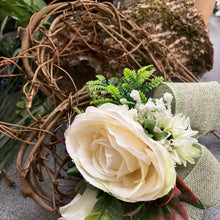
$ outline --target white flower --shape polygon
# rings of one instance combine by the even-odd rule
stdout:
[[[173,99],[173,98],[172,94],[171,94],[167,92],[163,95],[163,97],[164,101],[169,105],[170,105]]]
[[[187,161],[191,162],[189,163],[194,163],[195,161],[193,157],[195,157],[200,153],[197,149],[193,147],[193,144],[197,142],[196,138],[192,138],[197,134],[197,131],[193,131],[190,126],[190,119],[182,114],[177,114],[173,116],[168,112],[169,113],[160,114],[157,115],[161,117],[157,117],[157,122],[156,126],[164,131],[168,133],[168,135],[165,139],[161,140],[161,142],[167,149],[173,159],[174,163],[186,165]]]
[[[163,138],[160,142],[168,151],[173,161],[173,164],[183,164],[185,167],[188,160],[191,163],[195,163],[194,157],[197,157],[200,152],[192,145],[198,141],[194,137],[197,133],[197,131],[192,131],[190,124],[190,119],[181,114],[173,115],[171,111],[171,104],[173,97],[170,93],[165,93],[161,99],[155,99],[156,105],[154,104],[152,99],[149,99],[147,103],[143,104],[138,102],[135,107],[137,114],[136,118],[139,123],[143,125],[145,119],[152,120],[156,122],[155,129],[154,127],[154,132],[160,133],[161,132],[167,132],[167,136]],[[139,92],[133,89],[132,94],[132,98],[136,97],[135,101],[140,99],[138,99]]]
[[[151,98],[149,98],[147,102],[143,107],[150,111],[154,111],[157,107],[156,106]]]
[[[141,101],[139,93],[137,90],[132,90],[130,94],[130,98],[131,96],[137,103],[137,104],[141,103]]]
[[[76,220],[76,219],[80,220],[84,220],[91,212],[94,206],[97,201],[96,194],[97,196],[97,191],[87,188],[83,195],[77,194],[73,200],[68,204],[64,206],[59,209],[61,215],[62,217],[58,219],[61,220]]]
[[[167,92],[163,95],[164,102],[165,100],[166,104],[167,107],[169,112],[170,111],[171,113],[171,105],[173,98],[172,94],[171,94]]]
[[[72,158],[83,177],[91,184],[100,189],[111,194],[118,199],[131,202],[144,201],[149,201],[154,200],[167,194],[174,185],[176,177],[175,169],[166,151],[162,145],[148,137],[145,133],[142,126],[134,120],[133,116],[129,111],[122,106],[107,103],[97,108],[91,106],[86,109],[85,113],[79,114],[68,129],[65,134],[67,151]]]
[[[150,97],[146,104],[141,103],[137,103],[134,108],[135,108],[135,109],[137,113],[137,114],[136,118],[138,122],[142,125],[144,121],[144,120],[146,117],[147,114],[148,118],[150,118],[154,119],[154,114],[153,112],[156,108],[156,106],[153,102],[151,98]],[[133,109],[129,110],[132,111],[133,111]]]

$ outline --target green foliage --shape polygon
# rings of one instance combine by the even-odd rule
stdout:
[[[145,93],[154,88],[158,87],[163,81],[163,77],[157,77],[153,79],[152,80],[150,83],[146,83],[144,89],[143,88],[143,93]]]
[[[41,93],[38,93],[38,95],[35,95],[32,104],[32,108],[31,106],[30,110],[34,116],[40,115],[43,116],[47,114],[51,111],[52,107],[52,102],[48,102],[49,100],[46,101],[46,97]],[[17,115],[21,116],[24,120],[25,118],[25,125],[29,124],[29,120],[30,120],[28,112],[26,108],[26,100],[25,95],[22,94],[16,104],[16,106],[18,110],[15,111]]]
[[[123,207],[121,201],[107,194],[102,194],[98,199],[92,211],[85,219],[86,220],[113,220],[111,219],[118,220],[122,220],[123,218]]]
[[[134,90],[138,90],[142,104],[146,104],[147,100],[146,96],[146,92],[158,86],[162,82],[163,78],[159,77],[151,80],[151,82],[148,82],[149,78],[150,78],[154,71],[151,65],[143,67],[137,71],[126,68],[124,69],[123,74],[124,75],[119,82],[118,78],[113,77],[108,80],[106,80],[104,76],[100,75],[96,76],[98,79],[87,82],[85,88],[88,92],[93,101],[90,103],[97,106],[108,102],[117,104],[121,106],[121,100],[124,100],[126,105],[127,105],[131,108],[135,107],[136,101],[129,94]]]
[[[152,120],[149,120],[145,118],[143,124],[143,128],[146,129],[151,133],[154,131],[154,128],[156,124],[156,121]]]
[[[106,103],[113,103],[117,104],[118,103],[114,102],[115,101],[109,98],[101,98],[103,99],[94,100],[89,103],[92,105],[98,106]]]
[[[38,11],[47,5],[45,3],[43,0],[0,0],[0,56],[9,57],[13,57],[17,56],[20,52],[21,41],[17,34],[17,29],[19,26],[26,27],[29,22],[29,20],[33,13]],[[20,125],[24,125],[29,120],[29,116],[24,110],[24,101],[22,98],[18,101],[20,94],[18,91],[24,83],[24,79],[18,77],[14,78],[0,78],[0,121],[6,121],[9,123]],[[3,134],[0,134],[0,169],[6,168],[9,163],[15,151],[14,150],[17,144],[18,145],[17,141],[12,140]],[[38,113],[42,110],[41,104],[45,100],[41,100],[42,96],[34,105],[33,114]],[[15,65],[10,65],[7,70],[7,74],[15,74],[20,73],[17,69]],[[16,114],[16,108],[11,106],[15,106],[16,102],[19,109],[19,115]],[[14,61],[19,64],[20,60]]]
[[[118,78],[117,77],[113,77],[108,80],[108,84],[111,85],[115,86],[117,84],[118,80]]]
[[[127,68],[124,69],[124,80],[123,80],[126,86],[126,91],[130,91],[130,92],[135,89],[139,89],[145,81],[149,79],[149,78],[152,74],[155,71],[153,70],[146,71],[147,68],[152,67],[152,65],[144,67],[140,68],[137,73],[133,70],[131,70]]]
[[[3,56],[10,57],[18,55],[20,51],[21,41],[17,34],[17,28],[21,26],[22,27],[26,27],[29,22],[31,15],[46,6],[46,3],[42,0],[35,0],[37,1],[29,0],[0,0],[0,26],[1,24],[0,31],[0,56]]]
[[[98,79],[99,80],[102,82],[105,82],[106,80],[104,76],[102,75],[96,75],[96,76]]]
[[[142,92],[144,91],[139,90],[139,92],[140,98],[142,103],[145,104],[147,103],[147,99],[144,93]]]
[[[111,92],[112,97],[116,100],[120,101],[120,97],[121,98],[120,92],[117,87],[112,85],[108,85],[107,88],[107,90],[110,94]]]
[[[0,121],[6,121],[9,123],[25,126],[29,124],[32,120],[27,111],[25,105],[26,100],[22,94],[18,91],[22,84],[24,79],[20,77],[14,77],[6,79],[2,78],[0,85]],[[5,169],[11,160],[12,155],[13,156],[16,145],[18,145],[18,142],[11,139],[3,134],[0,134],[0,169]],[[33,107],[30,109],[33,115],[36,116],[39,114],[44,115],[50,112],[52,108],[51,107],[51,103],[46,102],[44,94],[38,94],[34,99],[33,103]],[[17,110],[13,107],[16,106]]]
[[[168,133],[164,131],[159,132],[155,132],[154,130],[156,123],[157,122],[153,120],[149,120],[145,118],[143,123],[143,127],[145,131],[146,134],[153,139],[157,141],[161,140],[162,138],[166,138],[168,135]]]
[[[80,175],[80,173],[78,169],[76,168],[78,167],[73,167],[69,169],[68,168],[67,175],[70,175],[75,176]]]
[[[20,120],[15,113],[13,108],[10,106],[14,106],[17,98],[15,94],[16,94],[16,91],[21,83],[23,82],[21,78],[11,78],[7,79],[3,78],[0,78],[0,121],[8,120],[6,121],[10,123],[16,122],[20,123],[19,119]],[[17,142],[9,138],[3,134],[0,134],[0,169],[2,169],[6,168],[10,161],[12,156]]]
[[[104,192],[98,189],[97,198],[98,200],[94,206],[92,212],[84,219],[87,220],[141,220],[145,219],[149,220],[162,219],[170,220],[174,219],[178,219],[187,220],[188,216],[184,203],[189,203],[200,209],[205,209],[201,203],[181,178],[177,174],[176,186],[166,195],[162,197],[152,201],[146,202],[138,202],[132,203],[119,200]],[[148,124],[153,124],[149,120]],[[93,190],[97,190],[94,187]]]
[[[17,22],[18,26],[26,27],[29,21],[29,20],[33,13],[38,11],[47,5],[46,4],[43,0],[34,0],[36,1],[30,0],[1,0],[0,3],[0,21],[3,21],[7,16],[11,16]]]

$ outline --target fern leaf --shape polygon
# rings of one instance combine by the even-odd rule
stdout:
[[[124,73],[123,73],[125,78],[128,83],[135,83],[137,78],[136,72],[135,71],[128,68],[126,68],[124,69]]]
[[[101,81],[106,81],[106,80],[105,76],[101,75],[96,75],[96,79],[97,78]]]
[[[147,99],[144,93],[140,90],[139,91],[140,98],[142,103],[145,104],[147,103]]]
[[[131,85],[127,83],[123,83],[122,85],[122,89],[127,93],[129,93],[133,90],[132,89]]]
[[[111,103],[112,101],[112,99],[108,98],[103,98],[105,99],[100,99],[91,101],[90,104],[91,105],[99,106],[100,105],[107,103]]]
[[[155,70],[151,69],[152,70],[145,70],[148,68],[153,66],[151,65],[143,67],[142,68],[138,70],[138,75],[137,80],[138,78],[137,83],[137,87],[139,87],[152,75]]]
[[[112,97],[117,100],[120,100],[121,97],[120,92],[117,87],[116,87],[112,85],[108,85],[107,87],[107,91],[112,94]]]
[[[115,86],[118,81],[118,78],[117,77],[113,77],[108,80],[108,84],[111,85]]]
[[[90,85],[103,85],[103,82],[99,80],[93,80],[89,81],[85,84],[89,86]]]
[[[94,85],[90,87],[89,88],[90,91],[97,90],[106,90],[107,88],[107,86],[99,85]]]
[[[150,83],[146,83],[146,84],[142,91],[145,93],[150,90],[159,86],[159,84],[161,84],[163,80],[163,77],[157,77],[153,79],[152,80]]]
[[[155,70],[152,69],[152,70],[142,72],[141,75],[139,75],[140,78],[145,80],[149,79],[151,75],[152,75]]]
[[[147,68],[154,66],[152,65],[147,65],[149,66],[145,66],[138,70],[138,76],[142,78],[148,79],[152,74],[152,70],[145,71],[147,70],[145,69],[149,69]]]
[[[145,81],[145,79],[143,78],[138,78],[136,84],[135,85],[135,89],[138,88],[142,87],[141,86]]]

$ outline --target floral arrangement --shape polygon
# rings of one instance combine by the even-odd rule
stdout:
[[[148,81],[153,72],[150,65],[137,71],[124,68],[124,75],[120,80],[114,76],[108,80],[103,75],[98,75],[97,80],[87,82],[86,89],[92,98],[91,105],[84,112],[80,111],[65,133],[66,145],[67,150],[73,161],[73,165],[68,172],[74,175],[80,175],[83,179],[77,186],[78,195],[69,204],[59,209],[63,220],[78,219],[84,219],[88,220],[101,219],[189,219],[184,203],[189,203],[199,208],[205,209],[201,203],[178,175],[176,171],[177,165],[185,167],[189,164],[194,164],[196,159],[200,154],[200,149],[193,145],[198,141],[194,136],[198,133],[190,128],[190,119],[181,113],[173,115],[171,109],[171,104],[173,97],[170,93],[165,93],[159,100],[145,96],[151,89],[155,88],[164,80],[160,76]]]

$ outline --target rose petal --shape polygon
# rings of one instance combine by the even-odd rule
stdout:
[[[97,201],[96,194],[97,196],[97,191],[87,188],[83,195],[77,194],[75,198],[68,204],[64,206],[59,209],[61,215],[62,217],[58,219],[60,220],[70,220],[83,219],[90,214],[94,206]]]

